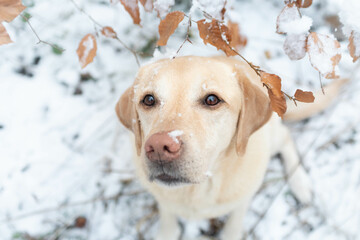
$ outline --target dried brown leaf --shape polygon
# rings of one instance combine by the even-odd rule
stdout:
[[[140,1],[143,6],[145,10],[145,11],[150,12],[153,10],[153,0],[140,0]]]
[[[12,41],[6,30],[4,26],[0,23],[0,45],[11,43]]]
[[[310,103],[314,102],[315,98],[312,92],[308,91],[302,91],[301,89],[297,89],[294,96],[296,100],[301,102]]]
[[[277,113],[280,117],[283,117],[284,113],[285,113],[287,108],[286,101],[285,97],[281,89],[281,78],[278,76],[274,74],[270,74],[262,71],[260,74],[261,80],[263,84],[267,87],[268,93],[270,99],[272,110]]]
[[[166,17],[160,22],[159,26],[159,30],[160,38],[157,43],[158,46],[164,46],[166,45],[169,38],[175,31],[179,24],[184,18],[184,13],[180,11],[175,11],[166,15]]]
[[[312,4],[312,0],[297,0],[296,3],[296,5],[300,8],[307,8],[311,6]]]
[[[292,21],[297,20],[301,18],[300,14],[296,5],[295,2],[291,2],[293,3],[288,3],[282,10],[278,16],[277,19],[277,28],[276,32],[279,34],[284,34],[286,33],[284,28],[283,25]]]
[[[203,40],[206,45],[208,43],[214,46],[219,50],[219,49],[223,50],[226,54],[228,56],[233,56],[237,54],[231,49],[231,48],[229,44],[231,41],[231,36],[228,27],[214,19],[210,22],[206,22],[205,18],[202,20],[197,21],[200,36]]]
[[[80,65],[81,63],[81,68],[85,68],[89,63],[91,63],[96,55],[97,49],[97,45],[95,37],[91,34],[87,34],[81,41],[79,44],[77,51],[77,56],[78,54]]]
[[[108,26],[104,27],[103,27],[101,31],[101,34],[105,36],[105,37],[112,38],[116,38],[117,36],[117,35],[113,28],[112,28]]]
[[[360,55],[360,33],[358,32],[352,31],[350,36],[349,41],[348,49],[352,58],[353,58],[353,62],[355,62],[359,59]]]
[[[22,6],[21,0],[1,0],[0,3],[0,22],[4,21],[9,22],[11,21],[21,13],[26,7],[23,4]]]
[[[121,4],[124,6],[125,10],[129,13],[133,20],[134,24],[140,24],[140,15],[138,3],[138,0],[120,0]]]
[[[246,36],[242,35],[241,36],[239,25],[236,23],[229,21],[228,23],[228,27],[231,37],[230,46],[238,50],[246,46],[247,42],[247,40]]]
[[[335,38],[325,35],[313,32],[309,34],[307,41],[307,51],[309,55],[310,61],[313,67],[320,72],[321,75],[328,79],[337,78],[335,70],[341,58],[340,44]]]

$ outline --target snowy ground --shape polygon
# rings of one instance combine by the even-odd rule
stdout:
[[[94,26],[87,16],[81,13],[70,0],[23,0],[24,5],[29,6],[26,12],[33,16],[30,21],[41,38],[67,50],[60,54],[47,45],[39,44],[26,23],[19,18],[6,26],[15,43],[0,48],[0,239],[69,239],[120,240],[150,239],[157,226],[157,216],[153,198],[142,189],[133,174],[131,146],[125,129],[118,123],[114,111],[114,106],[121,93],[130,85],[138,68],[132,55],[117,42],[98,36],[98,53],[93,63],[81,71],[75,49],[83,36],[94,31]],[[256,197],[246,218],[245,227],[248,239],[337,239],[360,239],[360,112],[360,85],[357,65],[352,63],[346,49],[346,42],[342,42],[343,56],[340,65],[341,76],[353,78],[341,95],[327,111],[304,122],[289,125],[298,146],[298,150],[311,177],[316,197],[310,206],[301,207],[292,196],[283,178],[283,172],[279,159],[274,159],[270,164],[263,188]],[[239,22],[249,42],[243,53],[248,59],[270,72],[281,75],[286,92],[293,93],[297,87],[307,90],[319,89],[318,74],[310,65],[307,57],[297,62],[290,61],[281,48],[285,38],[275,33],[275,20],[283,5],[282,1],[233,1],[233,8],[229,13],[233,20]],[[158,19],[155,14],[142,14],[142,27],[134,26],[131,19],[120,4],[110,5],[108,1],[94,0],[81,0],[77,2],[86,12],[103,25],[113,26],[122,40],[135,49],[150,54],[157,36]],[[335,4],[326,5],[326,1],[314,1],[319,2],[303,12],[314,19],[314,31],[328,33],[332,27],[323,19],[338,12]],[[186,44],[179,55],[211,55],[219,54],[214,47],[204,46],[193,27],[192,45]],[[195,238],[208,230],[208,222],[198,222],[185,224],[185,237]],[[166,52],[170,55],[176,51],[185,37],[186,27],[185,22],[170,40]],[[83,229],[73,224],[78,216],[84,216],[88,222]],[[142,57],[142,64],[150,60]],[[176,7],[182,10],[184,4]]]

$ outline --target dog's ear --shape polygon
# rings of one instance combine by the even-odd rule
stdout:
[[[259,86],[257,86],[250,81],[244,74],[238,74],[238,81],[243,94],[242,102],[238,120],[236,140],[236,150],[239,155],[244,155],[248,141],[251,135],[257,130],[261,127],[271,118],[272,112],[269,98],[266,93],[261,90]]]
[[[141,134],[141,129],[140,122],[136,108],[136,106],[134,100],[134,88],[130,86],[123,94],[116,105],[116,113],[120,121],[125,127],[133,132],[135,136],[135,143],[138,156],[141,152],[142,139]]]

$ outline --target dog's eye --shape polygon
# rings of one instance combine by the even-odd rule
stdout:
[[[205,98],[204,103],[209,106],[214,106],[216,105],[221,101],[216,95],[212,94],[210,95],[209,95]]]
[[[152,95],[149,94],[145,96],[142,102],[147,106],[152,106],[154,105],[156,101],[155,102],[155,97]]]

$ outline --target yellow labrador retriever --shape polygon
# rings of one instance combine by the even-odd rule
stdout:
[[[296,197],[301,201],[306,203],[310,201],[312,196],[309,181],[304,170],[299,164],[299,160],[294,144],[287,128],[281,123],[281,119],[272,112],[266,90],[261,84],[260,79],[248,65],[232,58],[220,57],[199,57],[190,56],[157,61],[141,68],[138,73],[133,85],[122,95],[116,107],[117,114],[121,122],[134,133],[136,152],[135,162],[137,174],[145,188],[152,193],[158,202],[160,213],[160,226],[155,240],[177,240],[181,234],[177,221],[177,217],[201,219],[213,218],[229,214],[229,217],[220,236],[221,240],[240,240],[242,233],[242,221],[250,201],[262,183],[269,159],[275,154],[280,153],[284,158],[286,172],[290,175],[289,184]],[[312,114],[316,109],[300,106],[297,110],[289,109],[289,119],[296,120]],[[327,100],[318,105],[319,110],[325,107]]]

